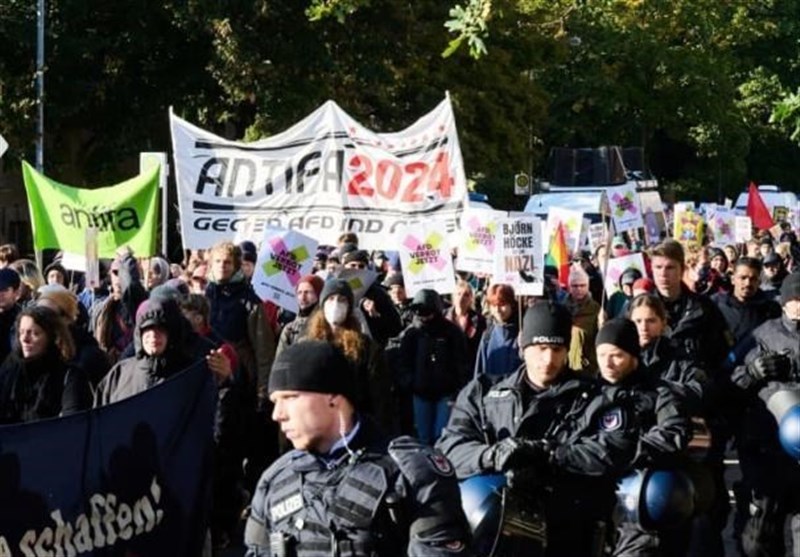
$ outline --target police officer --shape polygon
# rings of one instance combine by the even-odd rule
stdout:
[[[730,381],[730,375],[722,369],[733,343],[733,338],[720,311],[713,302],[690,291],[682,282],[685,269],[684,249],[678,241],[666,240],[651,250],[651,264],[654,282],[659,296],[665,304],[670,329],[669,336],[680,349],[684,356],[694,360],[698,366],[706,372],[709,380],[704,417],[711,432],[711,445],[705,458],[704,464],[713,477],[716,491],[716,496],[709,512],[696,519],[695,538],[692,555],[707,557],[721,557],[724,553],[721,534],[727,523],[729,504],[724,477],[723,459],[727,444],[736,426],[738,416],[735,410],[735,390]]]
[[[653,467],[676,468],[688,445],[692,429],[690,417],[683,400],[670,385],[647,372],[641,365],[640,346],[636,324],[626,319],[616,318],[605,323],[596,337],[596,350],[601,379],[606,395],[612,400],[632,399],[641,429],[635,458],[631,464],[632,468],[641,469]],[[623,520],[618,529],[619,536],[614,553],[615,557],[685,555],[689,536],[686,522],[681,533],[671,532],[666,536],[653,524],[648,524],[641,521]],[[687,507],[693,504],[692,500],[683,502]]]
[[[541,300],[525,313],[520,342],[525,362],[516,372],[494,384],[480,375],[464,388],[458,397],[449,422],[437,445],[454,464],[458,476],[463,479],[482,474],[513,473],[512,491],[523,490],[541,506],[547,531],[545,555],[571,557],[601,555],[608,534],[617,476],[631,461],[635,453],[637,428],[633,409],[626,405],[611,405],[602,395],[598,382],[580,377],[567,367],[572,321],[570,313],[562,306]],[[529,555],[538,550],[537,546],[522,552]]]
[[[794,273],[787,276],[781,288],[782,316],[765,322],[752,333],[757,345],[746,356],[744,365],[737,367],[733,376],[734,383],[749,395],[740,441],[740,462],[745,479],[753,490],[750,511],[742,537],[742,548],[747,557],[784,555],[784,526],[787,516],[792,516],[791,525],[795,556],[800,552],[800,467],[780,446],[777,419],[769,412],[767,403],[776,392],[785,390],[794,391],[800,390],[800,274]]]
[[[345,556],[424,556],[469,555],[469,531],[460,503],[459,489],[452,466],[442,454],[408,437],[402,437],[387,443],[374,424],[354,407],[356,384],[346,357],[335,347],[323,341],[309,340],[289,347],[277,357],[270,376],[269,391],[274,408],[272,416],[295,449],[276,460],[262,475],[253,498],[245,533],[248,557],[324,555]]]

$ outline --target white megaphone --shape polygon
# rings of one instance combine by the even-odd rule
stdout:
[[[779,433],[779,441],[784,450],[793,460],[800,461],[800,390],[780,390],[771,395],[767,402],[767,408],[777,420]]]

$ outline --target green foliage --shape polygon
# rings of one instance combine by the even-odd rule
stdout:
[[[790,139],[800,144],[800,88],[797,92],[788,94],[775,104],[770,120],[770,122],[778,124],[784,127],[790,135]]]
[[[458,35],[455,39],[451,40],[447,48],[441,55],[446,58],[450,57],[462,44],[466,40],[469,47],[469,54],[477,60],[487,53],[484,41],[488,34],[488,19],[491,12],[491,0],[470,0],[464,8],[460,4],[453,7],[449,12],[450,19],[444,24],[448,31]]]

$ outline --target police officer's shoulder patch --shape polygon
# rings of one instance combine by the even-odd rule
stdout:
[[[454,467],[444,455],[434,450],[427,457],[433,466],[436,472],[437,472],[444,476],[452,476],[454,473]]]
[[[609,432],[621,429],[624,425],[624,417],[622,409],[617,407],[607,411],[601,416],[599,426],[601,430]]]
[[[428,484],[437,480],[437,478],[455,476],[454,468],[447,458],[439,451],[421,443],[412,437],[405,436],[394,439],[389,443],[388,453],[398,466],[403,476],[416,486]]]

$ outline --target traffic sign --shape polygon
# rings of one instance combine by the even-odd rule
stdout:
[[[530,178],[527,174],[523,173],[515,174],[514,181],[514,191],[515,195],[520,196],[526,196],[530,194],[530,188],[531,182]]]

